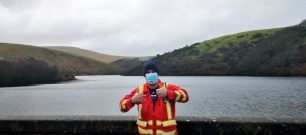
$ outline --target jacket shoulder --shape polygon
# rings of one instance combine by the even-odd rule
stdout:
[[[173,89],[180,88],[179,86],[174,84],[168,83],[166,83],[166,84],[169,89]]]

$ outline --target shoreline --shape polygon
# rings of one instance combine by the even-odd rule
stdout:
[[[20,87],[33,86],[45,84],[56,84],[68,82],[74,81],[78,81],[77,77],[80,76],[114,76],[131,77],[144,77],[142,76],[130,76],[115,74],[117,75],[112,75],[106,74],[108,75],[75,75],[68,78],[65,78],[62,80],[52,82],[44,83],[34,83],[30,84],[14,85],[10,85],[0,86],[0,88],[16,87]],[[255,78],[306,78],[306,76],[189,76],[183,75],[185,76],[160,76],[163,77],[238,77]]]

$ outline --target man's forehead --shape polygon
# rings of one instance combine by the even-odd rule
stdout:
[[[151,69],[150,69],[145,72],[148,73],[157,72],[155,70]]]

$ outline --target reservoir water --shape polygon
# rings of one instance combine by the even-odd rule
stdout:
[[[165,77],[160,77],[163,81],[181,86],[189,92],[190,101],[184,104],[180,103],[176,103],[176,110],[177,116],[188,116],[219,117],[254,117],[277,118],[306,118],[306,77],[183,77],[167,76]],[[138,76],[76,76],[77,80],[68,82],[53,84],[49,84],[21,87],[10,87],[0,88],[0,115],[7,115],[11,116],[20,115],[26,116],[27,115],[101,115],[136,116],[137,112],[135,107],[130,111],[122,114],[119,110],[119,102],[122,97],[141,84],[145,82],[144,77]]]

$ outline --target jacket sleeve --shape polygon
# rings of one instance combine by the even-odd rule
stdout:
[[[125,98],[121,99],[120,104],[119,102],[119,107],[121,112],[127,112],[135,105],[131,103],[132,99],[132,98],[134,95],[135,94],[138,92],[138,88],[135,89],[129,94],[123,97]]]
[[[188,102],[189,98],[188,94],[186,90],[178,86],[169,84],[168,87],[168,88],[167,92],[169,101],[173,101],[185,103],[186,102]]]

